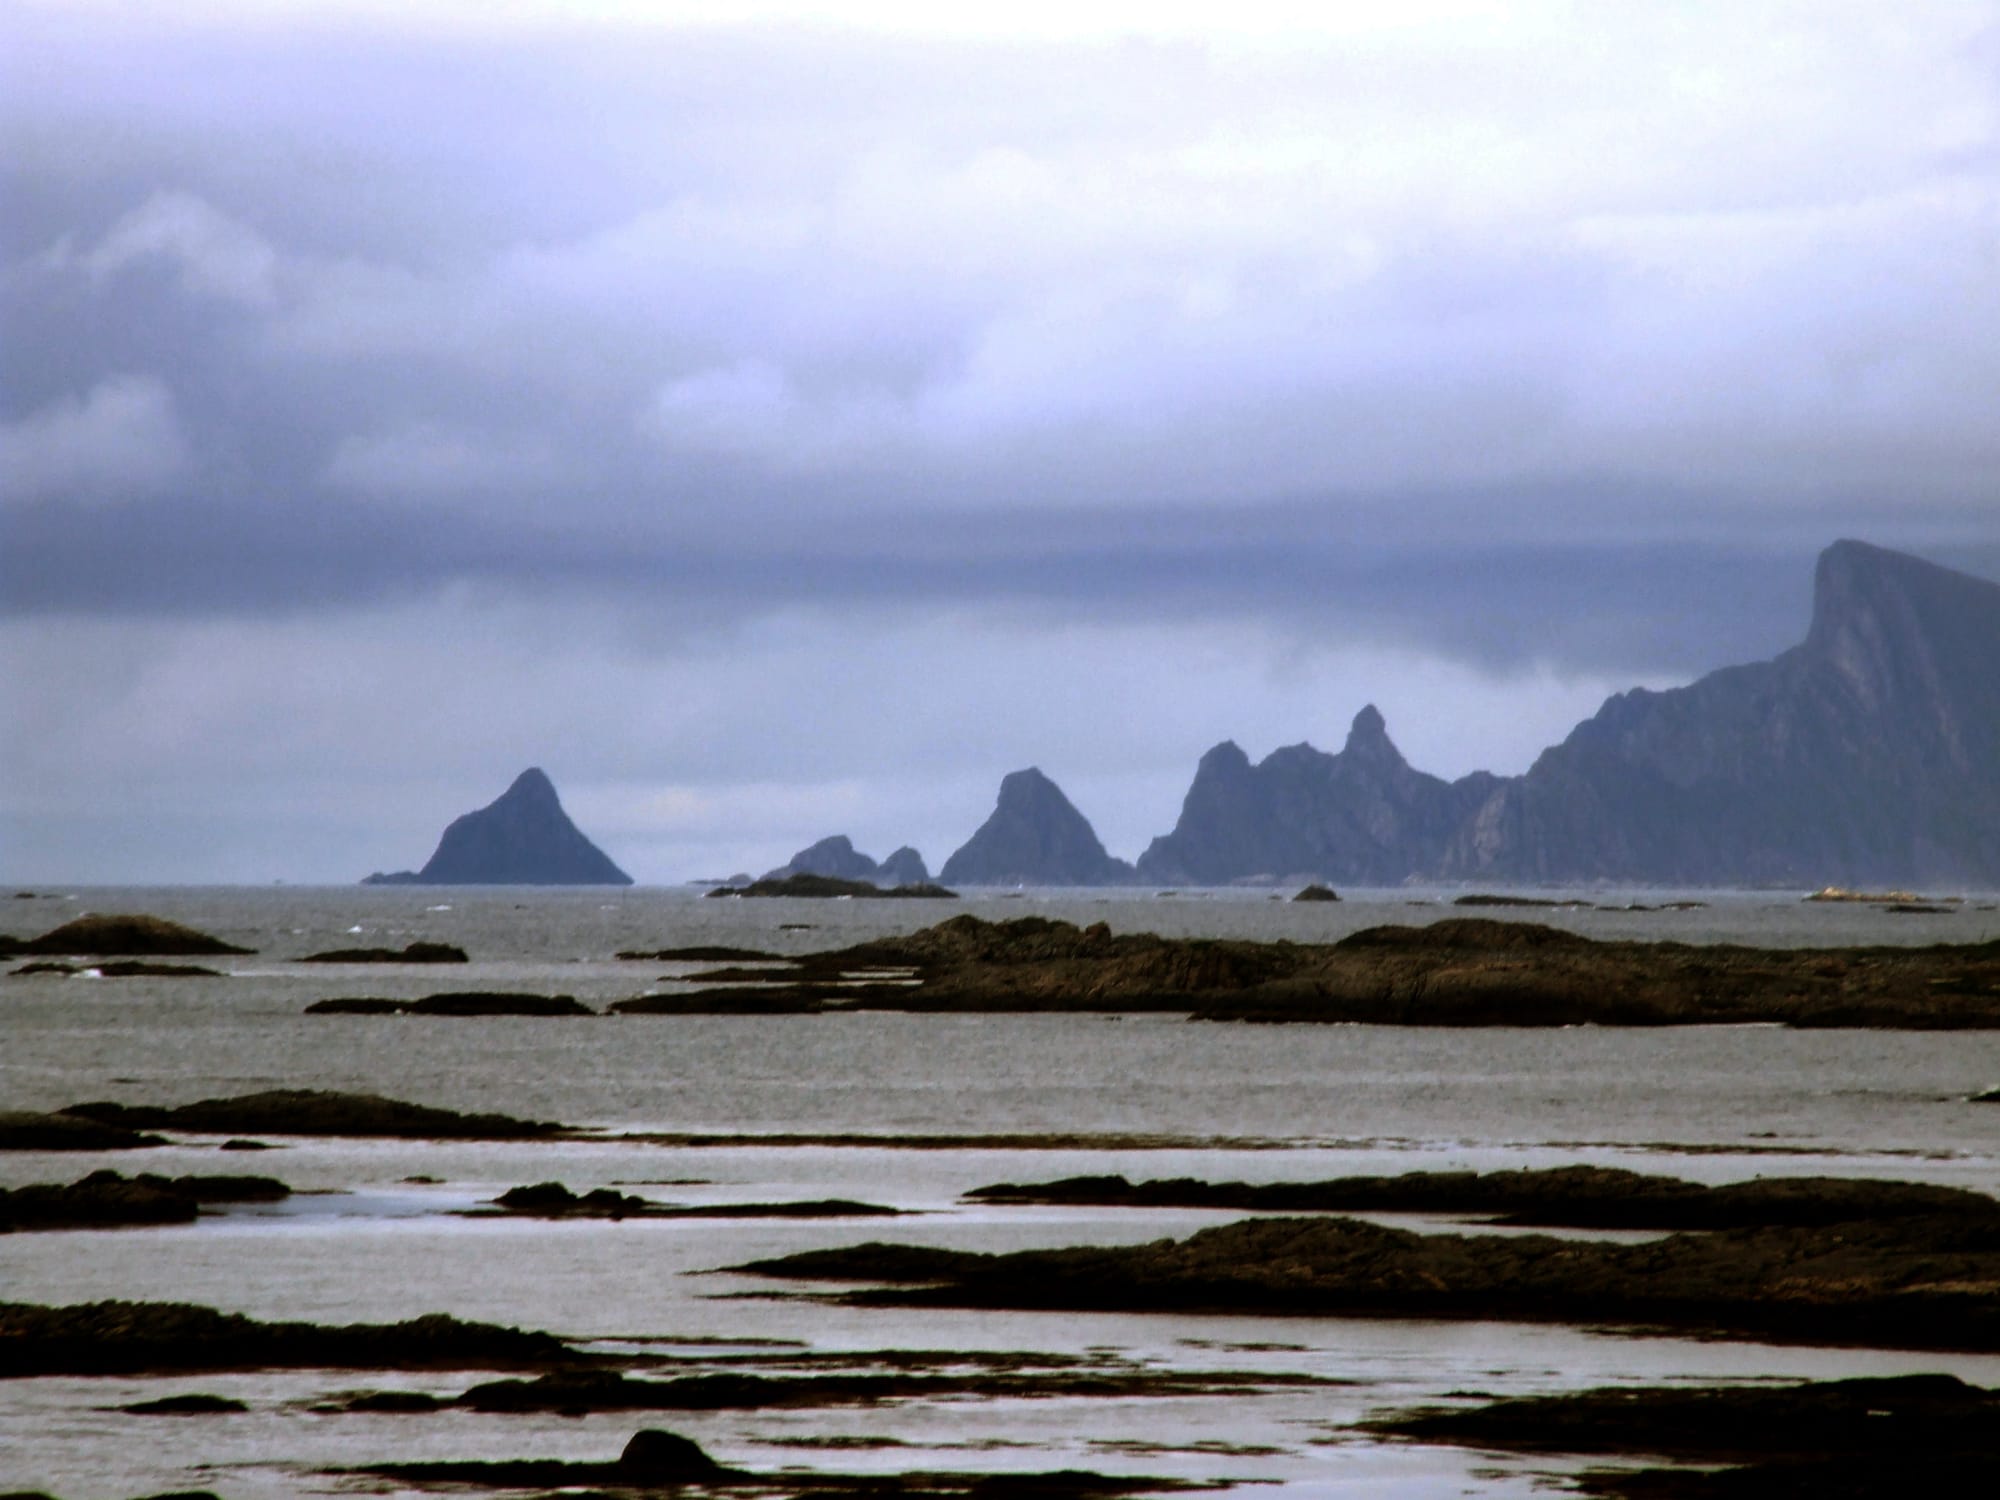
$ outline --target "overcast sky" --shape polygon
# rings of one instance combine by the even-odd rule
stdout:
[[[444,823],[541,764],[586,832],[642,882],[762,869],[836,831],[877,856],[912,841],[935,867],[984,819],[1003,773],[1039,764],[1127,858],[1172,825],[1198,755],[1228,737],[1257,757],[1302,738],[1332,750],[1368,701],[1420,769],[1517,772],[1612,692],[1771,655],[1803,636],[1816,550],[1851,535],[2000,578],[2000,0],[1419,0],[1358,4],[908,6],[521,0],[0,0],[0,879],[35,882],[347,880],[424,861]]]

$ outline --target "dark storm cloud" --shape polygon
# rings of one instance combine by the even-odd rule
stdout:
[[[572,528],[478,525],[450,513],[322,500],[287,508],[247,504],[152,503],[79,510],[52,504],[18,509],[0,563],[0,612],[20,616],[245,619],[422,600],[459,585],[514,597],[587,603],[678,630],[797,607],[917,614],[944,608],[1029,612],[1040,622],[1094,618],[1162,622],[1251,620],[1303,638],[1410,645],[1499,671],[1539,663],[1567,672],[1687,675],[1776,652],[1802,637],[1821,518],[1763,549],[1672,541],[1563,543],[1550,533],[1452,544],[1359,535],[1334,506],[1300,503],[1216,513],[1186,508],[1133,508],[1081,519],[1065,512],[877,517],[772,537],[606,538]],[[2000,576],[2000,545],[1939,545],[1913,528],[1916,548],[1945,563]],[[1556,517],[1604,507],[1582,493],[1491,495],[1493,506]],[[1423,513],[1420,496],[1397,507],[1404,519]]]

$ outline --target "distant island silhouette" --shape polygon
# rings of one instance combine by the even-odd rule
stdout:
[[[1107,853],[1087,819],[1038,767],[1006,775],[989,818],[940,868],[948,885],[1151,886],[1439,881],[1916,887],[1938,883],[2000,886],[2000,585],[1888,549],[1844,539],[1821,552],[1806,639],[1772,660],[1719,669],[1680,689],[1618,693],[1518,777],[1479,772],[1448,782],[1410,767],[1373,704],[1360,709],[1339,752],[1292,744],[1255,763],[1230,740],[1202,755],[1175,826],[1130,863]],[[630,878],[574,827],[544,772],[530,768],[492,805],[454,820],[422,870],[368,876],[368,883],[630,884]],[[930,878],[921,854],[906,845],[879,863],[836,834],[805,848],[766,877],[919,884]]]

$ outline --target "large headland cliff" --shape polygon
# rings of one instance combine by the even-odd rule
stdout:
[[[1339,752],[1293,744],[1255,762],[1229,741],[1202,756],[1173,831],[1153,840],[1131,869],[1105,855],[1089,826],[1046,777],[1002,793],[994,819],[944,866],[953,883],[1213,885],[1312,878],[1376,885],[1421,880],[1527,883],[1614,882],[1679,885],[2000,884],[2000,585],[1860,541],[1839,541],[1820,554],[1806,639],[1772,660],[1720,669],[1680,689],[1618,693],[1518,777],[1480,772],[1449,782],[1410,767],[1374,706],[1361,708]]]

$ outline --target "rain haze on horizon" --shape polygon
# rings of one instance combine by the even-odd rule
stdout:
[[[1517,772],[1611,693],[1773,655],[1804,634],[1815,553],[1847,535],[2000,578],[2000,6],[1980,0],[1476,5],[1031,6],[969,19],[895,5],[191,0],[168,13],[118,0],[11,0],[0,75],[0,876],[21,882],[342,881],[420,861],[442,824],[541,764],[586,832],[642,882],[760,869],[833,832],[877,856],[910,842],[936,867],[985,815],[1004,772],[1040,765],[1126,858],[1171,826],[1198,756],[1226,737],[1256,756],[1303,739],[1333,749],[1367,702],[1420,770]]]

